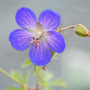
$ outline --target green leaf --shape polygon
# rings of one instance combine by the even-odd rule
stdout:
[[[49,87],[45,87],[45,90],[53,90]]]
[[[51,86],[57,86],[66,87],[67,86],[65,82],[59,79],[56,80],[51,82],[50,85]]]
[[[63,81],[59,79],[53,80],[52,82],[52,79],[54,75],[52,73],[44,71],[45,70],[41,70],[40,73],[40,79],[39,84],[45,88],[45,90],[51,90],[51,88],[49,87],[54,86],[58,86],[65,87],[66,85],[67,84]]]
[[[24,77],[24,82],[27,83],[30,71],[28,70]]]
[[[16,70],[12,70],[11,73],[12,76],[22,83],[24,83],[24,81],[23,76],[21,72],[17,72]]]
[[[23,68],[24,68],[32,64],[32,63],[29,58],[26,58],[26,59],[21,66]]]
[[[51,73],[47,71],[41,70],[40,72],[42,76],[40,77],[42,78],[46,81],[50,81],[53,77],[54,75]],[[44,76],[45,76],[45,77],[44,78]]]
[[[30,71],[28,69],[24,77],[23,78],[23,74],[22,73],[15,70],[12,70],[11,73],[12,76],[19,81],[24,84],[28,84],[27,83]]]
[[[11,86],[9,86],[9,89],[3,89],[6,90],[24,90],[24,88],[15,88]]]

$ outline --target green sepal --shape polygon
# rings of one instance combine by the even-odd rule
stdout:
[[[56,52],[52,58],[52,59],[56,59],[54,60],[58,59],[57,54]]]
[[[80,36],[85,37],[87,37],[89,32],[87,28],[81,24],[77,24],[75,28],[74,29],[75,33]]]
[[[51,57],[53,57],[55,53],[51,48]]]

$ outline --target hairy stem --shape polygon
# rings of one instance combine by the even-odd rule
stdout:
[[[73,26],[70,26],[60,29],[62,31],[73,28],[75,28],[75,25],[71,25]]]
[[[4,70],[1,68],[0,67],[0,72],[1,72],[8,77],[17,83],[22,87],[24,87],[24,84],[22,83],[18,80],[12,76]]]

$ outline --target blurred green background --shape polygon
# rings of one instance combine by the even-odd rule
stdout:
[[[90,0],[0,0],[0,67],[4,69],[8,72],[12,69],[14,69],[22,71],[25,73],[27,68],[31,70],[32,70],[32,65],[24,69],[23,70],[20,66],[23,62],[28,56],[29,49],[26,50],[21,52],[19,51],[14,50],[11,46],[8,40],[8,39],[10,32],[16,29],[20,28],[15,21],[15,15],[17,10],[22,7],[27,7],[33,10],[38,18],[39,14],[44,10],[47,9],[51,9],[57,12],[61,15],[61,21],[63,24],[62,28],[67,26],[74,25],[78,23],[82,23],[84,25],[89,29],[90,29]],[[66,48],[64,52],[60,54],[57,54],[58,59],[54,60],[53,58],[50,63],[47,65],[46,70],[50,70],[55,76],[55,78],[59,77],[63,80],[67,82],[67,87],[65,88],[55,87],[52,89],[57,90],[90,90],[90,38],[86,38],[80,37],[75,34],[73,29],[71,29],[64,32],[67,34],[62,33],[65,39],[66,44]],[[0,74],[0,90],[4,90],[2,89],[7,88],[8,85],[17,86],[18,86],[16,83],[11,80],[1,73]],[[31,72],[28,84],[29,87],[34,87],[35,85],[35,78],[33,75],[32,71]]]

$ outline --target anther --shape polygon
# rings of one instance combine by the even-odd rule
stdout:
[[[37,43],[38,46],[41,44]]]
[[[33,39],[35,39],[34,36]]]
[[[37,40],[35,37],[34,42]]]
[[[33,41],[29,42],[32,44],[33,44]]]

